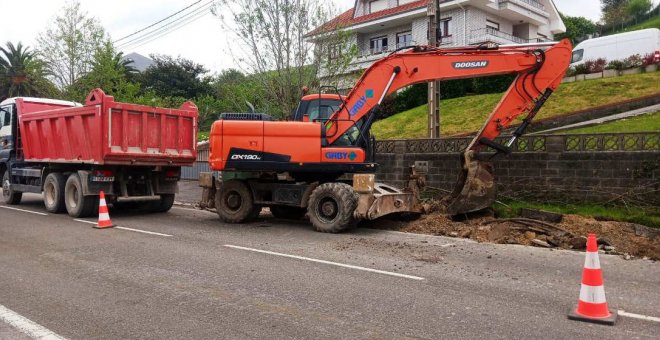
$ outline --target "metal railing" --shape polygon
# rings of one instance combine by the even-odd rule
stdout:
[[[639,133],[624,133],[610,134],[606,133],[584,134],[550,135],[529,135],[520,137],[512,146],[512,152],[619,152],[642,151],[653,151],[660,152],[660,132],[641,132]],[[400,150],[408,154],[441,153],[459,153],[467,148],[473,137],[448,137],[450,138],[431,139],[387,140],[377,141],[376,146],[377,153],[395,153],[397,143],[404,143],[405,147]],[[495,141],[503,145],[510,137],[499,137]],[[553,145],[552,151],[548,150],[549,144]]]
[[[470,43],[474,44],[491,41],[494,42],[498,42],[491,39],[493,38],[497,38],[505,40],[505,41],[519,44],[530,43],[540,43],[550,41],[549,39],[539,38],[527,39],[515,36],[511,34],[487,27],[485,28],[474,30],[470,32]]]
[[[527,4],[531,6],[542,10],[545,11],[545,6],[539,2],[535,0],[499,0],[499,3],[513,2],[513,3],[517,2],[521,2]]]
[[[508,33],[503,32],[492,28],[487,27],[485,28],[477,29],[470,32],[470,43],[476,43],[489,41],[489,38],[498,38],[503,39],[510,42],[522,44],[523,43],[527,43],[527,39],[520,38]]]

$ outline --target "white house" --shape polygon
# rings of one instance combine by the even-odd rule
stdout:
[[[440,0],[442,45],[447,47],[473,45],[488,42],[503,44],[525,43],[552,40],[554,34],[565,32],[566,28],[555,5],[552,0]],[[385,54],[398,48],[418,44],[428,44],[428,35],[429,19],[426,8],[433,5],[433,0],[356,0],[354,7],[336,17],[308,34],[311,40],[317,42],[323,41],[324,33],[335,30],[343,30],[349,33],[349,44],[358,46],[358,54],[343,73],[347,75],[367,67]],[[335,58],[342,52],[340,47],[329,47],[327,58]],[[321,69],[321,78],[329,74]]]

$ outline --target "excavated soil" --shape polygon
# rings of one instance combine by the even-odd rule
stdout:
[[[507,219],[499,220],[490,215],[479,216],[463,221],[454,221],[446,215],[438,213],[431,213],[413,221],[398,221],[385,219],[372,222],[369,227],[415,233],[467,238],[480,242],[488,242],[502,244],[517,244],[553,248],[584,250],[586,242],[586,236],[590,233],[595,233],[598,237],[599,248],[606,253],[621,255],[626,259],[639,258],[648,258],[654,260],[660,260],[660,230],[646,227],[638,224],[612,221],[598,221],[592,218],[575,215],[564,215],[560,223],[552,223],[523,219]]]

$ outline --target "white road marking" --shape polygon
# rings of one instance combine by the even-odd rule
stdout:
[[[8,324],[30,337],[41,340],[67,340],[62,337],[42,326],[24,317],[1,305],[0,306],[0,320],[1,320]]]
[[[16,208],[5,206],[0,206],[0,208],[1,208],[18,211],[23,212],[30,213],[43,216],[48,216],[48,214],[46,213],[39,212],[28,210],[27,210]]]
[[[345,264],[323,260],[287,254],[251,248],[232,245],[226,244],[225,247],[267,254],[302,260],[325,264],[370,272],[415,280],[425,280],[425,278],[421,277],[386,271],[363,267]]]
[[[626,317],[634,318],[642,320],[649,321],[660,322],[660,318],[638,314],[625,312],[624,310],[618,310],[618,315]]]
[[[115,229],[119,229],[136,232],[148,234],[153,235],[168,237],[172,237],[174,235],[160,233],[136,229],[124,227],[116,226]]]
[[[115,226],[114,229],[118,229],[136,232],[166,237],[172,237],[173,235],[155,232],[148,231],[137,229],[129,228],[127,227]],[[74,219],[74,221],[91,224],[95,225],[98,223],[96,222],[79,219]]]

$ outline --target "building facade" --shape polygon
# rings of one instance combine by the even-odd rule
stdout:
[[[324,33],[339,30],[348,33],[348,42],[340,46],[330,46],[325,57],[330,59],[339,57],[347,45],[355,45],[357,49],[349,64],[336,75],[356,73],[370,66],[372,62],[399,48],[414,45],[425,45],[429,43],[429,25],[428,8],[433,5],[433,0],[356,0],[353,8],[345,12],[313,31],[307,36],[320,45],[324,42]],[[520,44],[552,40],[554,34],[563,33],[566,29],[552,0],[440,0],[440,11],[442,40],[440,45],[447,47],[475,45],[488,42],[500,44]],[[320,75],[321,79],[331,75],[329,70],[321,68]]]

